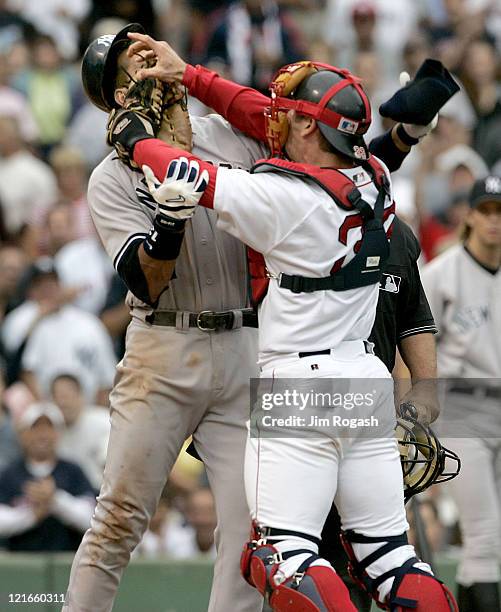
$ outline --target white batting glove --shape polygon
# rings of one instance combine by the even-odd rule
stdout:
[[[430,123],[424,126],[415,124],[402,124],[405,131],[409,136],[418,140],[419,140],[428,134],[437,126],[439,114],[437,113]],[[404,71],[400,73],[399,78],[401,87],[405,87],[405,86],[411,79],[409,73]]]
[[[157,215],[168,217],[179,220],[185,220],[192,217],[195,209],[209,182],[209,174],[207,170],[200,172],[200,166],[196,160],[189,161],[184,156],[171,161],[167,169],[164,180],[161,184],[149,166],[143,164],[142,168],[150,192],[157,203]]]

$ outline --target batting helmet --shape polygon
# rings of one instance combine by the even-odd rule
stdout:
[[[83,56],[81,72],[83,85],[86,93],[91,102],[103,111],[108,112],[117,106],[114,97],[117,57],[131,41],[127,36],[128,32],[146,33],[143,27],[137,23],[127,25],[115,35],[102,35],[90,43]]]
[[[423,491],[431,485],[451,480],[458,475],[461,465],[459,457],[452,451],[444,447],[430,427],[420,424],[416,419],[416,408],[410,404],[403,404],[400,408],[400,418],[398,418],[395,433],[398,443],[404,482],[404,497],[406,502],[414,495]],[[446,471],[446,464],[447,460],[454,462],[455,466],[450,471]]]

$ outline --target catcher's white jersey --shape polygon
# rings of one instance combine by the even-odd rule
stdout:
[[[422,274],[422,280],[439,332],[437,339],[438,345],[438,372],[441,377],[487,378],[497,379],[501,378],[501,271],[494,274],[483,268],[465,249],[463,245],[458,245],[449,249],[424,267]]]
[[[346,230],[346,244],[340,241],[340,234],[347,225],[346,219],[356,213],[348,213],[339,207],[325,191],[313,182],[275,173],[250,174],[239,170],[223,170],[218,171],[213,208],[218,212],[218,227],[230,233],[264,255],[267,268],[273,277],[283,273],[314,277],[327,277],[336,261],[343,257],[346,265],[354,256],[354,246],[361,237],[361,227]],[[345,291],[319,291],[296,294],[285,288],[280,288],[277,279],[272,277],[268,292],[260,309],[260,365],[266,364],[273,357],[305,351],[313,351],[336,347],[345,340],[367,339],[373,326],[378,298],[378,284]],[[365,171],[360,167],[343,170],[343,173],[354,180],[364,199],[373,207],[377,196],[376,188]],[[394,219],[391,213],[385,224],[386,230]],[[392,198],[387,196],[384,207],[392,206]],[[390,180],[389,172],[381,162]]]
[[[160,296],[158,310],[172,309],[196,312],[209,309],[218,311],[248,307],[247,276],[247,265],[245,249],[241,242],[216,228],[216,216],[213,211],[199,207],[191,221],[186,224],[185,237],[175,268],[176,276],[170,283],[169,288]],[[127,247],[135,240],[142,241],[152,226],[156,204],[149,192],[142,172],[134,172],[124,165],[114,153],[110,153],[93,172],[89,184],[88,201],[96,228],[107,252],[116,267]],[[203,159],[231,167],[248,169],[259,159],[267,156],[266,148],[233,128],[219,115],[210,115],[206,117],[192,117],[193,141],[193,153]],[[152,309],[130,293],[127,298],[129,305],[145,311]]]

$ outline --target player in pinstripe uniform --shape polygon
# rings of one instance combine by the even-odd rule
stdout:
[[[427,265],[423,271],[423,281],[438,328],[438,376],[449,379],[444,411],[444,433],[456,437],[448,443],[462,458],[461,474],[450,486],[459,509],[463,548],[457,575],[460,609],[469,612],[500,612],[500,601],[498,585],[501,544],[501,249],[501,177],[489,176],[476,182],[470,196],[470,210],[465,231],[464,242],[451,248]]]

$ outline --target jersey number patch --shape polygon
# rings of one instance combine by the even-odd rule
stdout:
[[[338,239],[341,244],[347,246],[348,242],[348,235],[349,231],[360,227],[362,231],[362,237],[354,244],[354,252],[357,253],[360,249],[363,236],[365,232],[363,218],[359,212],[346,217],[338,232]],[[390,215],[395,213],[395,204],[393,201],[391,205],[384,210],[383,219],[383,223],[386,222]],[[331,270],[331,274],[336,273],[343,265],[346,255],[336,260]],[[393,224],[390,224],[386,231],[386,234],[389,240],[391,236]]]

